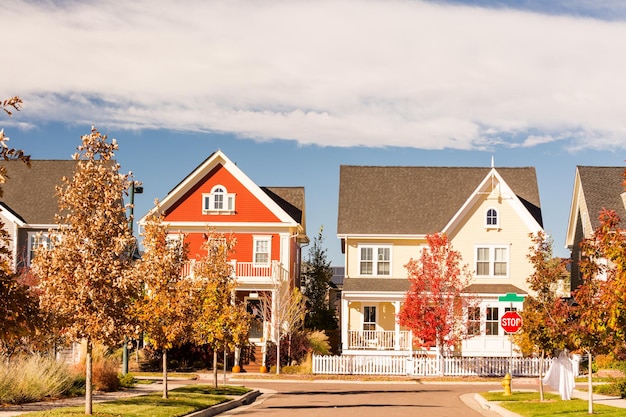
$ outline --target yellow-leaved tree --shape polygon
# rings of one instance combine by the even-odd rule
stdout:
[[[233,267],[227,258],[235,246],[235,239],[209,230],[202,248],[202,258],[194,264],[193,273],[197,287],[196,296],[198,297],[196,305],[198,309],[194,323],[194,335],[197,343],[210,345],[214,353],[214,365],[213,370],[215,387],[217,387],[217,353],[223,350],[232,350],[244,344],[247,340],[252,317],[246,310],[244,305],[235,301],[236,280],[233,276]]]
[[[50,230],[53,247],[39,249],[33,263],[33,270],[40,280],[41,306],[54,314],[62,331],[74,341],[85,341],[87,346],[86,359],[86,381],[85,414],[92,414],[92,347],[95,342],[110,346],[121,343],[125,334],[131,333],[132,302],[139,296],[139,286],[132,273],[131,266],[135,240],[129,229],[122,197],[129,185],[129,176],[119,173],[120,166],[113,159],[118,146],[115,140],[107,141],[107,137],[92,127],[91,133],[82,137],[82,143],[74,157],[78,164],[73,178],[63,178],[62,185],[56,188],[59,201],[59,213],[56,217],[57,229]]]
[[[168,399],[167,370],[167,351],[173,347],[179,346],[190,340],[191,324],[193,317],[193,283],[191,279],[182,275],[183,266],[187,259],[188,248],[184,241],[184,234],[168,235],[167,226],[163,223],[161,215],[156,211],[149,215],[145,226],[143,236],[144,253],[141,260],[136,263],[137,279],[144,283],[144,290],[141,296],[135,304],[136,313],[142,328],[146,333],[151,344],[162,351],[163,381],[163,398]]]

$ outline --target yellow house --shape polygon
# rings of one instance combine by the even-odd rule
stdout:
[[[475,319],[468,331],[471,335],[454,353],[466,356],[509,356],[511,351],[510,339],[500,325],[500,317],[510,309],[521,309],[523,304],[499,301],[506,294],[514,293],[522,297],[529,292],[526,280],[533,270],[526,257],[532,244],[529,235],[543,230],[535,169],[530,167],[509,168],[341,166],[340,177],[338,219],[338,236],[341,241],[346,269],[341,301],[342,355],[409,355],[413,352],[412,333],[398,325],[396,318],[409,286],[406,264],[411,258],[418,259],[428,234],[445,233],[473,272],[472,284],[465,290],[479,298],[479,305],[467,314]]]

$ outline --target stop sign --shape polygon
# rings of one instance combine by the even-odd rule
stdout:
[[[522,325],[522,318],[516,311],[510,311],[505,313],[502,317],[500,321],[502,328],[508,333],[517,333]]]

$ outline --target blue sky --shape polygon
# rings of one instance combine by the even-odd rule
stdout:
[[[141,216],[212,152],[221,148],[259,186],[305,186],[307,202],[307,230],[312,237],[323,224],[329,258],[336,265],[344,264],[336,234],[339,165],[376,165],[490,166],[492,155],[497,166],[534,166],[537,170],[545,228],[554,238],[557,255],[568,255],[563,247],[576,165],[624,165],[626,135],[626,5],[621,1],[596,0],[544,1],[437,1],[381,0],[307,1],[253,0],[171,2],[159,0],[30,1],[10,0],[3,3],[3,44],[0,97],[22,96],[25,108],[10,119],[0,119],[12,147],[24,148],[36,159],[68,159],[92,125],[120,142],[118,162],[144,184],[145,194],[136,197],[136,213]]]

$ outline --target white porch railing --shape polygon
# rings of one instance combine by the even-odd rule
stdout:
[[[539,375],[540,358],[517,358],[501,357],[452,357],[440,359],[436,357],[378,356],[356,355],[334,356],[325,356],[313,355],[313,374],[320,374],[385,375],[436,376],[502,376],[509,372],[509,366],[511,366],[512,375],[530,377]],[[544,359],[544,372],[548,369],[551,363],[552,359]],[[441,366],[444,366],[443,372],[439,371]]]
[[[276,261],[272,261],[272,263],[268,265],[261,265],[251,262],[238,262],[234,261],[230,263],[233,265],[234,276],[239,279],[252,278],[270,278],[274,276],[279,277],[279,274],[284,274],[288,272]],[[193,271],[194,265],[199,261],[191,260],[185,263],[181,272],[182,276],[189,277],[193,277]]]
[[[409,331],[388,331],[366,330],[358,331],[348,330],[348,349],[365,350],[396,350],[409,351],[411,338]]]

